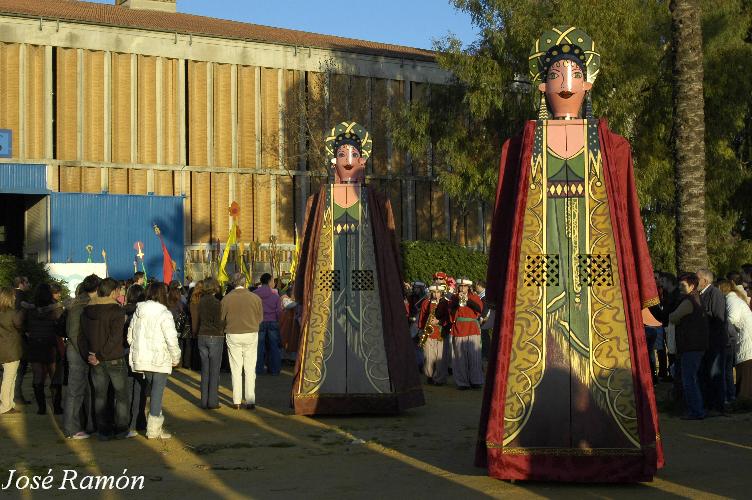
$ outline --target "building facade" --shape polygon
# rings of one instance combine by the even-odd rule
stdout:
[[[13,157],[0,160],[21,170],[26,165],[45,165],[46,187],[50,193],[180,197],[182,208],[182,235],[173,235],[174,252],[184,253],[194,265],[207,259],[215,241],[227,239],[230,222],[228,207],[233,200],[241,204],[240,241],[260,243],[263,251],[273,235],[288,255],[295,239],[295,227],[302,227],[306,196],[326,180],[327,167],[319,153],[325,132],[336,123],[350,118],[364,124],[374,136],[374,155],[369,162],[368,183],[390,195],[401,236],[406,239],[450,239],[454,228],[462,228],[461,243],[481,247],[485,224],[482,213],[454,222],[451,203],[432,181],[431,166],[423,159],[414,159],[391,146],[386,118],[388,108],[416,98],[432,84],[441,84],[448,78],[429,51],[235,22],[177,13],[174,0],[116,0],[113,5],[63,0],[0,0],[0,128],[12,130]],[[62,220],[49,212],[50,203],[39,207],[39,192],[23,204],[25,227],[23,253],[47,261],[61,258],[54,239],[66,229],[50,227],[50,220]],[[161,221],[163,235],[171,233],[170,219]],[[69,251],[66,260],[81,261],[77,251]],[[86,227],[75,233],[86,240]]]

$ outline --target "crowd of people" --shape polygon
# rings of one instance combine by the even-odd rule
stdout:
[[[219,409],[219,373],[226,367],[232,375],[232,408],[255,410],[255,375],[263,373],[279,375],[281,367],[280,321],[295,315],[297,306],[291,298],[291,286],[272,288],[270,274],[262,274],[260,282],[249,288],[244,274],[234,274],[225,290],[213,277],[183,286],[179,281],[146,283],[143,273],[137,273],[127,283],[90,274],[78,286],[73,297],[62,301],[62,288],[56,283],[38,283],[32,291],[28,278],[17,277],[13,287],[0,287],[0,360],[3,370],[0,392],[0,414],[17,413],[16,404],[32,404],[24,397],[23,383],[30,366],[33,376],[32,384],[38,415],[47,414],[49,386],[53,414],[62,415],[64,435],[71,439],[86,439],[95,433],[100,440],[131,438],[144,431],[147,438],[170,438],[164,427],[163,396],[172,369],[179,366],[201,371],[201,408],[208,410]]]
[[[673,393],[676,400],[683,403],[685,410],[684,419],[701,420],[707,417],[722,415],[729,411],[737,399],[752,399],[752,310],[750,306],[750,290],[752,286],[752,265],[744,265],[741,272],[728,273],[725,279],[716,279],[713,273],[706,269],[675,275],[664,272],[655,272],[660,296],[660,304],[649,309],[661,326],[646,327],[646,338],[655,382],[674,382]]]
[[[15,278],[14,287],[0,287],[0,361],[4,370],[0,390],[0,414],[18,412],[14,404],[30,404],[23,395],[23,381],[30,368],[38,415],[47,413],[47,387],[53,412],[62,416],[65,437],[84,440],[95,432],[101,440],[135,437],[143,430],[147,438],[170,438],[164,427],[163,394],[173,367],[200,370],[200,408],[218,410],[220,372],[231,372],[232,408],[254,410],[256,375],[279,375],[283,363],[294,363],[299,339],[295,327],[301,309],[292,297],[292,285],[273,283],[271,274],[263,274],[259,283],[249,286],[244,274],[235,274],[224,289],[215,278],[179,283],[145,282],[143,273],[136,273],[132,281],[122,282],[92,275],[85,278],[72,298],[62,301],[62,288],[56,283],[38,283],[32,292],[26,277]],[[646,341],[655,383],[673,383],[672,393],[687,409],[684,418],[695,420],[726,413],[737,398],[752,399],[752,309],[750,305],[752,264],[718,281],[708,269],[678,275],[655,272],[661,303],[649,308],[657,326],[645,326]],[[430,385],[445,385],[451,372],[458,390],[479,389],[484,384],[483,363],[488,354],[495,311],[486,304],[484,283],[450,277],[439,271],[430,285],[421,282],[405,283],[405,308],[419,366]]]

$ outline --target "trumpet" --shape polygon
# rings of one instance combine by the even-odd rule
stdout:
[[[460,292],[458,295],[459,303],[459,307],[463,307],[467,305],[468,297],[468,292]]]

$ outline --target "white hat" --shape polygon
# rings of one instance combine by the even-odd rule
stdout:
[[[413,287],[424,287],[426,286],[424,282],[419,281],[415,281],[414,283],[413,281]]]
[[[446,291],[446,285],[440,284],[433,284],[428,288],[430,292],[431,291]]]
[[[460,278],[456,281],[456,285],[465,285],[472,286],[474,282],[465,277],[461,278]]]

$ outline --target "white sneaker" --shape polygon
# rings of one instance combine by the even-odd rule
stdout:
[[[68,439],[79,440],[87,439],[90,438],[90,434],[87,433],[83,431],[80,431],[68,437]]]

